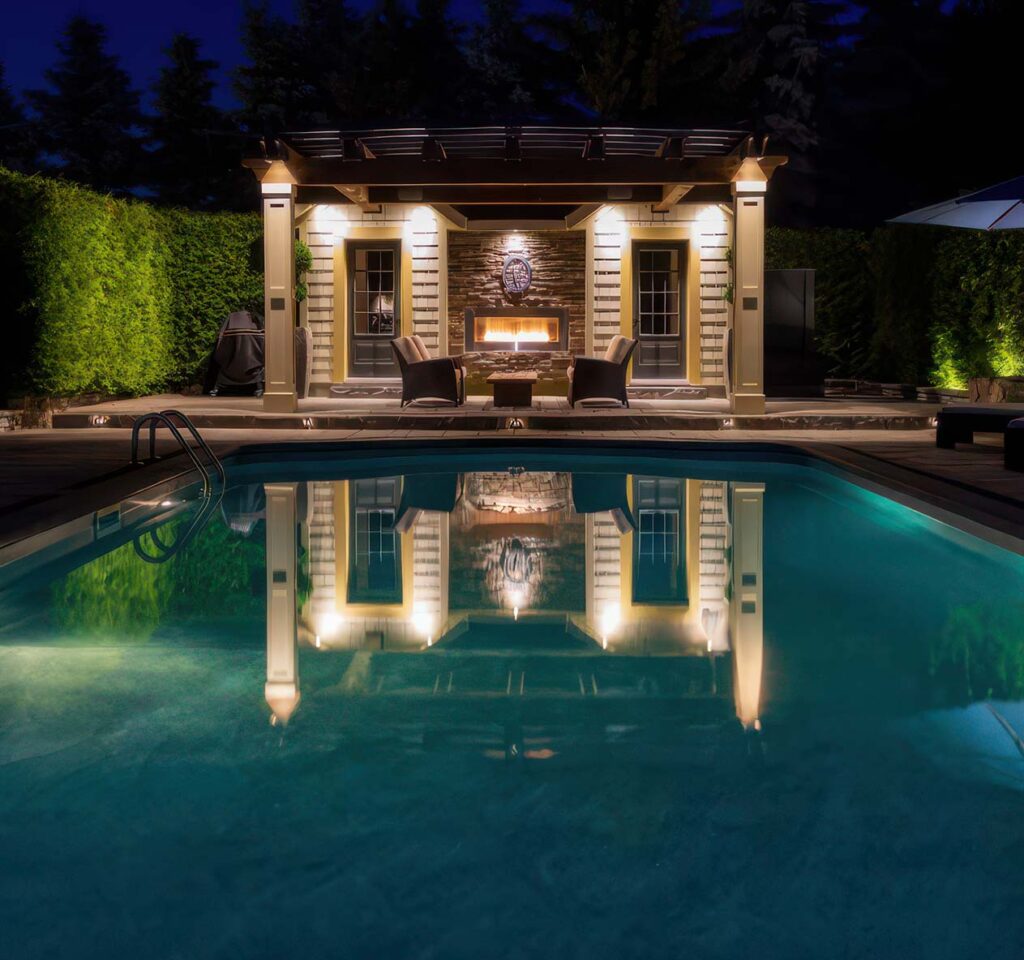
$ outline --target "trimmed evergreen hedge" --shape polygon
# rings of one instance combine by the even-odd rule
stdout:
[[[834,375],[963,388],[972,376],[1024,376],[1024,231],[985,232],[950,228],[892,225],[868,233],[837,229],[802,230],[770,228],[766,238],[766,265],[770,268],[806,267],[815,269],[817,341]]]
[[[262,266],[257,255],[262,228],[258,215],[197,213],[155,208],[143,202],[111,198],[67,182],[20,175],[0,167],[0,256],[10,279],[9,294],[0,317],[5,327],[5,348],[0,353],[0,397],[32,392],[58,396],[94,391],[116,394],[138,394],[198,381],[222,319],[229,311],[257,304],[262,296]]]
[[[231,311],[260,305],[263,293],[261,223],[258,214],[205,213],[155,208],[141,201],[114,199],[66,182],[21,175],[0,167],[0,262],[4,263],[6,299],[0,311],[5,340],[0,355],[0,400],[30,393],[58,396],[97,391],[114,394],[139,394],[198,382],[221,321]],[[770,228],[765,239],[768,268],[815,268],[817,344],[833,375],[964,388],[969,377],[1024,375],[1024,232],[985,232],[909,226],[887,226],[870,233],[840,229],[803,230]],[[301,270],[307,251],[296,248]]]
[[[815,270],[815,330],[817,347],[833,372],[849,375],[859,375],[868,369],[871,346],[873,285],[865,266],[869,257],[870,243],[868,237],[860,231],[844,229],[812,229],[769,228],[766,232],[765,249],[766,267],[776,269],[811,268]]]

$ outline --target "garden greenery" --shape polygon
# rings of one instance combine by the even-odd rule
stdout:
[[[4,307],[5,349],[0,355],[0,398],[29,393],[64,396],[96,391],[113,394],[136,394],[197,382],[224,317],[233,310],[257,306],[262,300],[261,223],[257,214],[203,213],[157,208],[140,201],[115,199],[67,182],[25,176],[0,168],[0,256],[11,282]]]
[[[766,240],[767,268],[815,268],[817,342],[832,375],[965,389],[971,377],[1024,376],[1024,232],[992,232],[908,225],[882,227],[871,233],[836,229],[768,229]]]
[[[0,169],[0,257],[5,269],[4,350],[0,352],[0,400],[31,393],[63,397],[94,391],[112,394],[138,394],[198,383],[221,322],[230,311],[260,306],[263,290],[261,223],[258,214],[204,213],[154,207],[141,201],[111,198],[70,183]],[[767,268],[815,268],[817,344],[831,375],[963,388],[971,376],[1024,376],[1024,233],[1009,231],[996,233],[912,226],[887,226],[870,233],[846,229],[768,229],[766,240]],[[306,295],[304,276],[312,264],[309,248],[296,242],[297,300]]]

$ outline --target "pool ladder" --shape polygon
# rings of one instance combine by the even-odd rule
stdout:
[[[132,465],[139,465],[159,459],[156,454],[156,428],[162,425],[169,429],[202,478],[203,489],[200,508],[183,533],[179,533],[171,543],[164,542],[153,528],[148,531],[151,543],[156,549],[155,555],[143,548],[142,533],[133,538],[134,551],[144,561],[150,563],[164,563],[186,546],[206,524],[222,499],[227,480],[225,469],[190,419],[181,411],[169,410],[147,413],[134,422],[132,433],[131,449]],[[149,457],[144,461],[138,457],[139,436],[142,428],[149,425]],[[195,447],[189,444],[176,423],[176,419],[196,443]],[[213,473],[221,480],[216,498],[214,497]],[[204,454],[205,460],[200,458],[199,453]]]
[[[223,487],[226,482],[226,472],[223,466],[187,415],[177,410],[170,409],[159,412],[149,412],[137,419],[132,427],[131,452],[131,461],[134,466],[159,459],[156,454],[156,428],[162,425],[168,428],[203,479],[204,497],[209,498],[212,492],[212,472],[216,473]],[[149,424],[149,457],[144,461],[138,458],[139,437],[142,427]],[[205,463],[199,456],[196,448],[187,442],[175,420],[189,433],[199,450],[206,458]]]

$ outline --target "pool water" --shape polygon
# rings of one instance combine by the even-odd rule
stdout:
[[[1024,559],[807,464],[486,450],[410,458],[299,461],[229,466],[230,488],[205,510],[189,488],[121,521],[97,520],[94,537],[0,565],[0,934],[3,956],[175,958],[317,956],[423,958],[542,957],[1019,957],[1024,926]]]

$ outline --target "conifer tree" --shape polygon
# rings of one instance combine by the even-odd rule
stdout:
[[[154,147],[147,159],[147,182],[154,187],[160,200],[173,204],[201,208],[231,205],[239,180],[239,155],[241,140],[224,113],[212,103],[216,62],[201,57],[199,40],[185,34],[177,34],[165,51],[167,59],[154,85],[154,115],[147,124]]]
[[[142,125],[138,93],[132,88],[128,74],[121,67],[116,57],[108,53],[106,31],[102,24],[77,15],[67,23],[57,44],[59,56],[56,64],[45,72],[48,88],[28,91],[27,98],[36,115],[40,148],[54,160],[54,172],[102,190],[125,190],[138,183],[142,153],[140,132]]]
[[[21,106],[6,83],[4,63],[0,62],[0,165],[22,172],[31,172],[36,169],[37,157],[34,140],[34,131]]]

